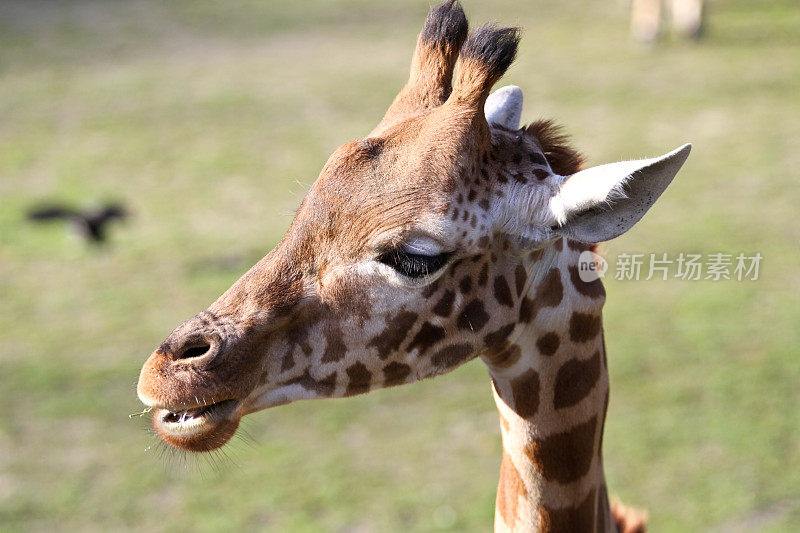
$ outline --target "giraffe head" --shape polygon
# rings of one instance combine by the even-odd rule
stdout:
[[[444,373],[475,357],[501,346],[517,327],[523,327],[546,292],[536,290],[548,282],[535,265],[536,254],[564,236],[589,243],[610,239],[632,227],[665,189],[689,153],[686,147],[658,159],[620,163],[579,171],[580,157],[547,121],[518,130],[521,95],[516,87],[486,98],[514,59],[518,41],[518,29],[484,26],[468,34],[467,22],[459,3],[450,0],[430,12],[416,45],[409,80],[376,128],[366,138],[344,144],[328,160],[280,243],[208,308],[179,326],[145,362],[138,384],[139,399],[154,409],[153,423],[159,436],[174,446],[193,451],[212,450],[231,438],[244,414],[302,399],[342,397]]]

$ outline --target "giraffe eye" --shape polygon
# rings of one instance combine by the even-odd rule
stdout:
[[[397,248],[384,253],[379,256],[377,260],[382,263],[390,266],[403,275],[412,278],[420,278],[433,273],[441,269],[448,261],[453,253],[442,253],[431,255],[417,253],[413,253],[406,249],[402,248]]]

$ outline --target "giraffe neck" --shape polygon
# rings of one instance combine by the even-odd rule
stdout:
[[[601,453],[603,429],[609,389],[601,320],[601,312],[605,294],[600,280],[584,284],[577,274],[577,257],[587,246],[559,241],[535,256],[531,264],[525,264],[529,277],[529,294],[522,300],[520,315],[531,314],[503,346],[483,355],[492,379],[494,397],[499,411],[503,451],[495,514],[495,531],[615,531],[608,503]]]

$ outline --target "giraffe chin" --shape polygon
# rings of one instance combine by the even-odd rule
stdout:
[[[223,446],[232,438],[238,427],[241,416],[238,412],[241,402],[237,400],[227,400],[204,406],[176,412],[160,408],[154,410],[152,418],[153,427],[158,437],[171,446],[190,452],[207,452]]]

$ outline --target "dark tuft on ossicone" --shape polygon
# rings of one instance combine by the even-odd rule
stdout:
[[[456,0],[449,0],[430,10],[421,34],[421,38],[432,45],[443,48],[448,47],[454,50],[460,49],[468,34],[468,22],[460,3]]]
[[[515,58],[520,37],[520,29],[515,27],[499,28],[493,24],[488,24],[480,27],[470,34],[461,51],[462,60],[473,60],[482,63],[488,70],[488,78],[495,80],[499,79],[509,67]]]

